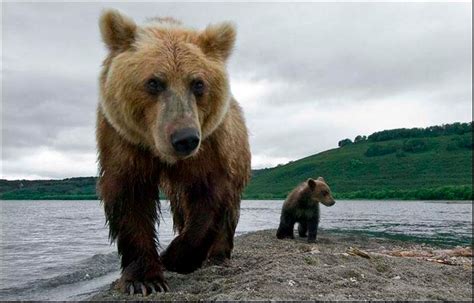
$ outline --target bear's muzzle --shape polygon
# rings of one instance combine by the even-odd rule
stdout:
[[[198,146],[200,142],[200,136],[198,130],[194,128],[186,128],[175,131],[171,136],[171,143],[176,153],[180,156],[187,156],[194,152]]]

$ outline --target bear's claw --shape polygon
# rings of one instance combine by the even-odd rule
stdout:
[[[168,284],[164,281],[160,282],[161,281],[146,282],[130,281],[131,282],[127,282],[126,288],[125,286],[126,292],[127,292],[131,295],[135,295],[136,291],[141,292],[141,293],[144,297],[149,295],[151,293],[164,292],[168,292],[169,288]]]

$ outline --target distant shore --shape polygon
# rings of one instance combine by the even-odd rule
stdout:
[[[101,200],[95,196],[55,196],[53,197],[30,197],[26,198],[20,197],[7,197],[9,198],[0,197],[0,201],[76,201],[96,201]],[[337,201],[399,201],[418,201],[450,203],[471,203],[474,201],[471,199],[420,199],[392,198],[386,198],[380,199],[359,197],[361,198],[336,198]],[[269,201],[282,201],[286,198],[255,198],[243,197],[242,200]],[[165,196],[159,200],[164,201],[168,200]]]
[[[307,244],[303,239],[297,238],[293,240],[277,240],[273,230],[255,232],[236,237],[232,261],[224,266],[208,265],[188,275],[183,275],[167,272],[165,274],[172,292],[144,297],[140,295],[130,296],[120,293],[112,287],[93,296],[90,300],[384,300],[463,300],[470,301],[472,297],[472,247],[464,248],[438,248],[421,244],[377,238],[370,238],[360,235],[344,235],[323,231],[319,236],[316,244]]]
[[[336,198],[337,201],[372,201],[376,202],[385,201],[404,201],[408,202],[413,201],[423,201],[436,203],[436,202],[452,204],[461,203],[471,203],[474,201],[470,199],[454,199],[450,200],[446,199],[413,199],[391,198],[382,199],[366,198]],[[62,196],[57,197],[34,198],[6,198],[0,197],[0,201],[99,201],[100,199],[94,196],[92,197],[80,197]],[[266,199],[260,198],[242,198],[242,201],[246,200],[263,201],[284,201],[286,198],[270,198]],[[167,198],[160,198],[161,201],[167,201]]]
[[[422,189],[416,190],[392,190],[370,191],[362,191],[343,193],[333,193],[336,200],[381,200],[388,201],[392,200],[403,201],[418,201],[422,200],[429,201],[472,201],[472,187],[466,186],[445,186],[443,187]],[[8,192],[0,192],[0,200],[97,200],[100,198],[94,193],[77,194],[39,193],[23,192],[21,189]],[[260,194],[252,195],[244,194],[241,200],[284,200],[287,195]],[[164,196],[160,196],[160,199],[164,200],[168,199]]]

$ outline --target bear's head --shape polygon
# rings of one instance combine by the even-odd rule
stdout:
[[[319,178],[315,180],[310,178],[306,181],[308,186],[311,191],[311,199],[314,201],[320,202],[326,206],[331,206],[335,204],[335,201],[333,197],[330,189],[323,177],[319,177]]]
[[[148,149],[154,154],[170,164],[198,153],[201,142],[213,133],[222,121],[229,108],[231,96],[226,68],[226,62],[233,48],[236,34],[233,26],[228,23],[211,25],[201,31],[183,27],[180,22],[170,18],[155,19],[142,26],[138,26],[129,18],[114,10],[108,10],[103,13],[100,20],[100,27],[102,38],[108,49],[109,54],[104,63],[100,81],[101,98],[100,109],[108,121],[125,140]]]

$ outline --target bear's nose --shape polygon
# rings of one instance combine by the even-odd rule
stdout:
[[[200,138],[198,130],[194,128],[185,128],[174,132],[171,136],[171,143],[174,149],[178,154],[182,156],[186,156],[192,153],[196,148],[199,144]]]

